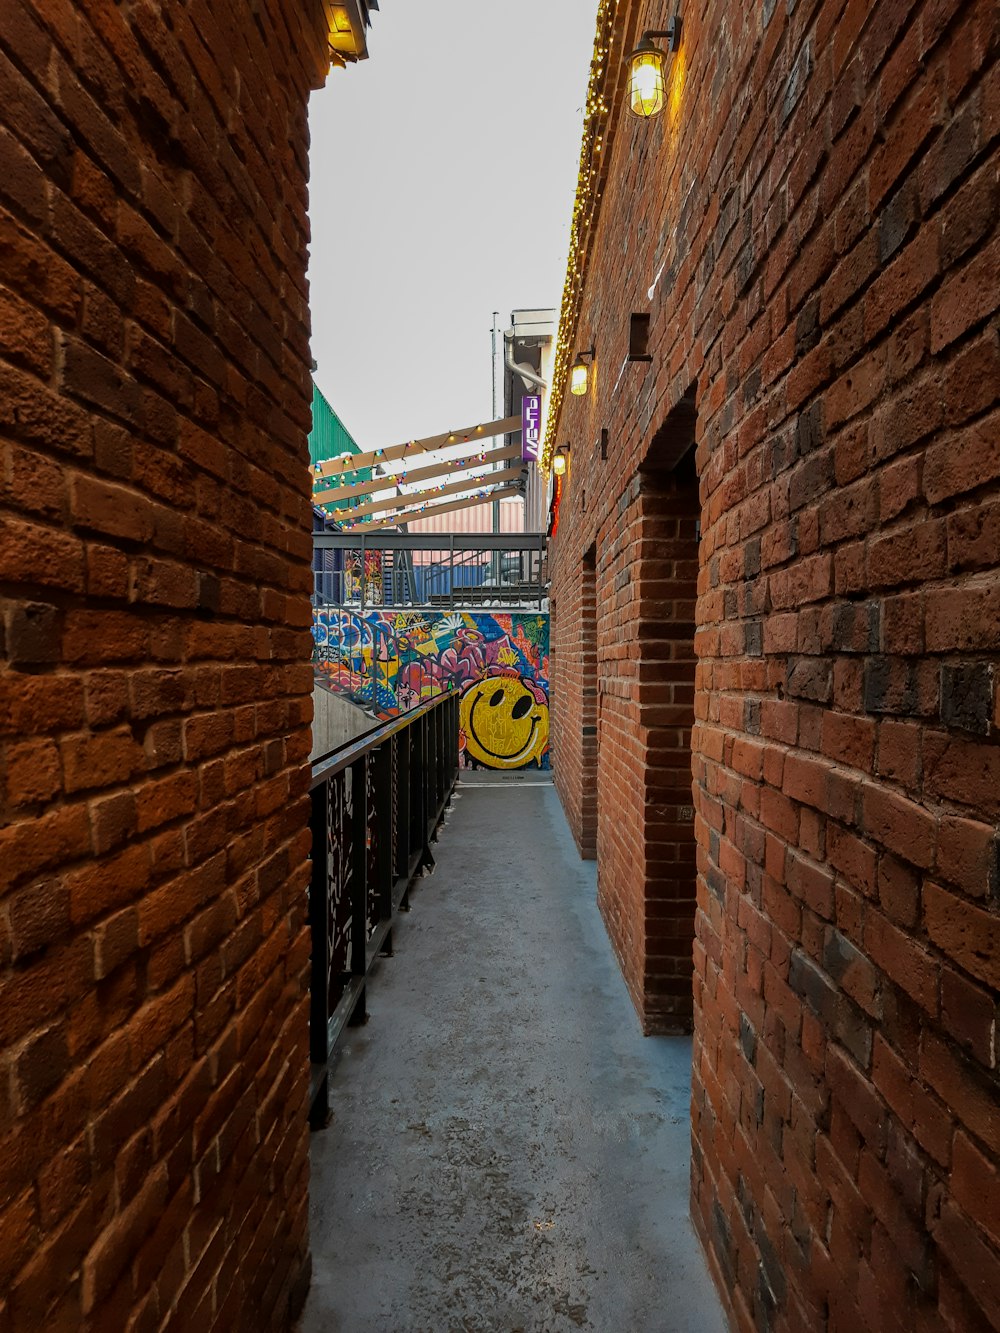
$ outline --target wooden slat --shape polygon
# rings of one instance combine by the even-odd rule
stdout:
[[[384,463],[457,444],[478,440],[485,441],[492,436],[520,432],[522,418],[518,415],[468,427],[380,449],[329,460],[314,467],[313,474],[317,480],[372,466],[376,463]]]
[[[462,479],[442,486],[383,498],[354,507],[331,507],[329,512],[335,521],[347,521],[367,516],[410,507],[442,496],[459,494],[475,490],[481,490],[486,483],[502,484],[514,481],[521,476],[521,466],[492,472],[484,477]]]
[[[344,524],[345,532],[353,534],[370,532],[407,523],[422,518],[429,518],[505,498],[522,495],[521,489],[517,486],[504,486],[480,496],[400,513],[390,518],[382,518],[366,523],[360,523],[356,525]],[[520,534],[511,534],[512,540],[516,542]],[[442,535],[442,542],[447,546],[447,535]]]
[[[448,473],[485,467],[497,462],[521,457],[521,446],[517,445],[470,456],[465,454],[455,459],[443,459],[423,467],[408,470],[404,468],[396,475],[385,475],[369,480],[314,492],[313,502],[321,505],[391,488],[398,481],[417,482]]]

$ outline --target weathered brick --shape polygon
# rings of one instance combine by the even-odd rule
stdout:
[[[0,137],[0,475],[3,479],[0,716],[0,1093],[0,1325],[28,1329],[157,1329],[166,1319],[204,1328],[285,1326],[301,1302],[307,1250],[302,993],[307,802],[299,800],[307,754],[309,536],[307,488],[308,370],[305,233],[306,100],[327,59],[322,7],[279,4],[249,27],[224,0],[166,26],[141,3],[130,16],[107,4],[8,0],[0,28],[0,96],[7,111]],[[212,1087],[194,1040],[211,1032],[217,1062],[235,1050],[252,1011],[255,1037],[240,1046],[239,1112],[221,1126],[201,1195],[190,1144]],[[196,989],[186,942],[221,973],[224,959],[247,974],[227,1009]],[[224,661],[248,677],[239,700],[220,697]],[[267,929],[239,928],[239,904],[253,903]],[[248,101],[238,90],[254,84],[281,92]],[[277,141],[287,154],[261,154],[258,145]],[[297,1059],[291,1083],[279,1070]]]
[[[981,662],[954,666],[943,664],[941,670],[941,717],[944,724],[982,735],[990,735],[993,722],[994,671],[991,663]]]
[[[913,864],[927,868],[933,863],[935,836],[935,820],[931,813],[919,805],[896,794],[872,785],[864,787],[863,796],[863,811],[864,825],[869,834],[895,854]]]
[[[947,439],[927,449],[923,475],[925,497],[933,504],[984,485],[1000,477],[1000,411],[995,411],[989,416],[974,423],[955,438]]]
[[[587,451],[575,458],[552,547],[555,779],[575,833],[596,821],[606,921],[628,980],[640,969],[645,865],[624,850],[642,846],[644,801],[648,787],[635,741],[629,665],[641,642],[626,554],[637,535],[630,486],[691,385],[702,541],[694,643],[698,659],[691,753],[695,790],[699,907],[696,918],[693,1215],[742,1327],[979,1327],[984,1284],[973,1263],[940,1258],[937,1228],[956,1128],[983,1152],[984,1104],[943,1053],[963,1051],[993,1077],[997,1017],[986,974],[996,968],[987,916],[996,896],[995,827],[1000,814],[996,681],[998,519],[996,152],[1000,122],[995,25],[955,4],[818,3],[806,13],[767,4],[762,26],[729,34],[715,93],[737,76],[750,93],[766,86],[767,106],[735,128],[720,96],[686,106],[669,139],[680,176],[646,192],[632,134],[618,134],[600,172],[599,223],[582,242],[587,279],[570,304],[570,331],[610,346],[628,324],[630,298],[620,282],[622,245],[639,271],[657,272],[681,209],[679,178],[713,182],[688,191],[709,210],[718,181],[739,178],[732,218],[685,240],[650,326],[651,379],[640,410],[601,381],[583,398],[565,397],[550,420],[553,437],[591,439],[601,427],[617,440],[614,487]],[[823,1206],[814,1219],[808,1267],[786,1261],[799,1248],[802,1219],[775,1182],[801,1143],[813,1144]],[[812,1058],[811,1090],[795,1115],[766,1083],[762,1070],[792,1068]],[[714,3],[689,22],[692,78],[722,32],[722,6]],[[584,670],[578,655],[582,625],[600,678],[603,704],[583,744]],[[996,1241],[966,1192],[968,1236],[990,1254]],[[629,797],[595,811],[582,795],[588,784]],[[584,598],[580,552],[609,574]],[[767,1208],[774,1255],[744,1222]],[[774,1151],[765,1190],[750,1162]],[[947,1223],[948,1243],[958,1253],[959,1227]],[[613,100],[607,126],[624,128]],[[673,613],[657,605],[665,637]],[[618,24],[642,17],[630,2]]]
[[[997,1033],[998,1016],[995,996],[988,990],[975,985],[963,974],[947,966],[942,972],[941,989],[942,1022],[948,1033],[972,1052],[987,1068],[995,1068],[998,1062]]]
[[[995,914],[973,905],[933,883],[925,883],[923,894],[925,923],[930,939],[951,959],[972,976],[989,985],[995,985],[1000,972],[1000,921]]]
[[[6,788],[8,801],[15,806],[44,802],[52,798],[61,786],[61,773],[58,750],[50,739],[37,739],[8,747],[6,754]]]

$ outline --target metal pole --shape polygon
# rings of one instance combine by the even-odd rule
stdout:
[[[491,368],[492,408],[492,419],[496,420],[497,391],[496,382],[496,353],[499,311],[494,311],[491,335],[492,355]],[[500,532],[500,502],[495,499],[492,503],[492,530],[495,535]],[[498,586],[500,581],[499,576],[500,563],[498,554],[494,552],[493,561],[493,575],[494,583]],[[497,470],[497,464],[494,460],[493,471]],[[493,445],[496,445],[496,437],[493,437]]]
[[[353,978],[365,978],[367,974],[367,892],[368,858],[367,841],[368,823],[367,792],[367,768],[370,755],[366,752],[360,760],[350,766],[352,801],[351,888],[351,948],[350,971]],[[348,1021],[353,1025],[366,1022],[367,1016],[365,988],[362,984],[359,997]]]
[[[328,1065],[330,1054],[328,1029],[329,939],[327,923],[329,918],[329,877],[327,823],[327,808],[330,795],[329,783],[325,782],[312,791],[310,826],[312,837],[312,859],[308,906],[311,941],[310,1018],[310,1061],[323,1067],[315,1097],[310,1106],[310,1122],[313,1128],[324,1128],[329,1116]]]

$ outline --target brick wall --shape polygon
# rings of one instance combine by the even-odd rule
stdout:
[[[696,891],[696,849],[691,788],[691,738],[694,719],[695,670],[694,629],[698,566],[698,491],[691,452],[672,473],[650,468],[659,451],[656,439],[641,471],[640,546],[630,566],[639,591],[635,614],[638,714],[631,732],[632,743],[638,742],[646,864],[642,892],[646,939],[641,1007],[646,1030],[657,1032],[691,1031],[692,1009],[692,941]],[[634,874],[634,858],[620,860],[611,871],[620,883],[629,883]]]
[[[305,278],[306,99],[326,56],[320,6],[300,0],[207,0],[199,5],[4,0],[0,23],[0,624],[4,657],[0,706],[0,1327],[20,1330],[282,1328],[308,1280],[306,1083],[308,1078],[305,913],[309,696],[308,317]]]
[[[552,604],[550,622],[550,644],[553,640],[557,615],[564,616],[569,633],[561,639],[566,657],[560,679],[560,692],[550,697],[550,709],[553,764],[559,774],[556,779],[565,806],[571,813],[570,824],[580,852],[585,859],[594,859],[596,854],[597,808],[596,763],[597,733],[597,700],[596,667],[597,637],[595,609],[596,595],[596,574],[595,553],[593,549],[582,556],[576,577],[564,584],[559,610]],[[564,742],[556,752],[556,740],[561,734]]]
[[[551,440],[571,444],[572,470],[552,551],[557,782],[579,839],[583,816],[567,781],[580,762],[580,696],[567,666],[580,632],[571,620],[584,552],[596,544],[600,710],[597,759],[599,876],[608,928],[645,1027],[663,1027],[643,980],[651,966],[648,795],[640,675],[652,665],[641,607],[641,513],[670,522],[669,498],[649,492],[645,460],[665,431],[672,460],[684,459],[678,411],[690,416],[701,497],[693,774],[698,876],[694,950],[693,1215],[738,1328],[983,1330],[1000,1326],[1000,1098],[996,1027],[1000,963],[1000,714],[1000,407],[1000,10],[989,0],[805,0],[688,7],[665,115],[648,124],[622,116],[621,59],[644,27],[663,28],[672,4],[626,0],[617,7],[602,86],[611,112],[600,111],[599,205],[581,231],[585,286],[569,350],[597,346],[591,392],[564,401]],[[629,314],[650,313],[649,362],[628,362]]]

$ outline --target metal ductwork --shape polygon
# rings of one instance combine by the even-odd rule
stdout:
[[[513,344],[515,336],[515,329],[510,329],[504,332],[505,358],[505,367],[514,374],[520,377],[526,388],[535,387],[541,389],[547,389],[548,385],[546,381],[538,375],[527,364],[514,361],[513,356]]]

